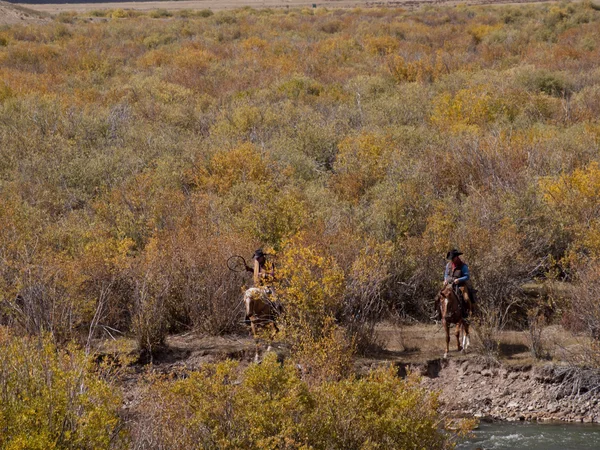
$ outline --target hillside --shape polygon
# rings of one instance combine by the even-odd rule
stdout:
[[[9,25],[23,23],[42,23],[48,20],[47,14],[30,9],[15,5],[6,2],[0,1],[0,25]]]

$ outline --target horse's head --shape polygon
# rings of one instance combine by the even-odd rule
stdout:
[[[447,318],[447,319],[453,316],[457,316],[460,317],[460,308],[459,299],[454,289],[452,284],[446,284],[439,293],[440,307],[443,316]]]
[[[440,295],[445,298],[448,299],[449,299],[455,294],[454,292],[451,284],[446,284],[440,292]]]

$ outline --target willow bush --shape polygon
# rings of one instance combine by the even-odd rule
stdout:
[[[141,419],[134,433],[136,448],[192,449],[343,449],[452,448],[457,433],[444,432],[444,418],[440,413],[436,395],[422,388],[417,378],[400,379],[392,368],[379,369],[360,379],[351,377],[337,382],[306,383],[301,379],[299,371],[290,360],[280,365],[275,354],[268,354],[260,365],[253,365],[243,370],[235,361],[209,365],[181,380],[155,380],[144,401],[138,409]],[[470,425],[464,422],[465,431]]]
[[[101,377],[92,367],[90,359],[80,350],[73,345],[59,350],[47,336],[43,338],[25,338],[13,335],[4,328],[0,328],[0,344],[3,350],[0,355],[0,447],[6,449],[105,449],[126,448],[127,440],[124,431],[124,423],[120,415],[122,400],[118,391]]]

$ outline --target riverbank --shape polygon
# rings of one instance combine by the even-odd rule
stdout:
[[[600,371],[576,369],[556,359],[552,362],[537,362],[530,357],[525,342],[525,334],[513,331],[500,334],[501,348],[505,351],[494,364],[486,361],[474,350],[466,354],[451,351],[448,359],[440,358],[443,351],[443,335],[435,325],[395,326],[391,324],[379,324],[378,333],[383,347],[382,351],[368,357],[358,358],[355,363],[357,373],[365,373],[380,365],[393,364],[401,377],[412,371],[417,371],[422,377],[423,387],[440,392],[443,411],[452,417],[476,417],[483,420],[600,423]],[[209,337],[192,333],[182,335],[168,337],[166,349],[153,361],[152,370],[161,373],[174,373],[199,370],[204,364],[233,358],[244,365],[253,363],[254,343],[248,336]],[[563,345],[571,345],[563,331],[555,327],[547,329],[544,336],[562,339]],[[282,358],[286,358],[287,350],[283,344],[275,342],[275,349]],[[127,391],[136,384],[135,378],[129,380]],[[130,391],[129,400],[135,402],[136,395]],[[551,351],[549,338],[546,343]]]
[[[600,372],[596,370],[584,370],[556,364],[514,366],[490,365],[475,359],[457,359],[446,361],[440,359],[431,361],[420,369],[424,375],[423,383],[427,388],[441,391],[440,399],[447,413],[459,416],[472,416],[484,419],[510,421],[556,421],[586,423],[600,423]]]

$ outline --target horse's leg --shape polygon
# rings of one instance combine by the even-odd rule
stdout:
[[[461,351],[463,347],[461,346],[459,336],[460,336],[461,322],[463,321],[458,321],[460,322],[456,325],[455,332],[456,339],[458,351]]]
[[[254,360],[257,364],[260,360],[259,355],[259,340],[255,323],[255,319],[251,318],[251,327],[253,336],[255,343],[255,356]]]
[[[465,353],[470,344],[469,329],[469,324],[464,322],[463,327],[463,333],[464,331],[463,338],[463,350]]]
[[[274,322],[270,322],[270,325],[271,331],[269,335],[269,340],[268,344],[267,351],[272,351],[272,343],[274,339],[275,335],[277,331],[277,328]]]
[[[444,355],[444,359],[446,359],[449,351],[450,333],[449,328],[449,324],[445,323],[445,321],[444,320],[444,325],[446,337],[446,349]]]

